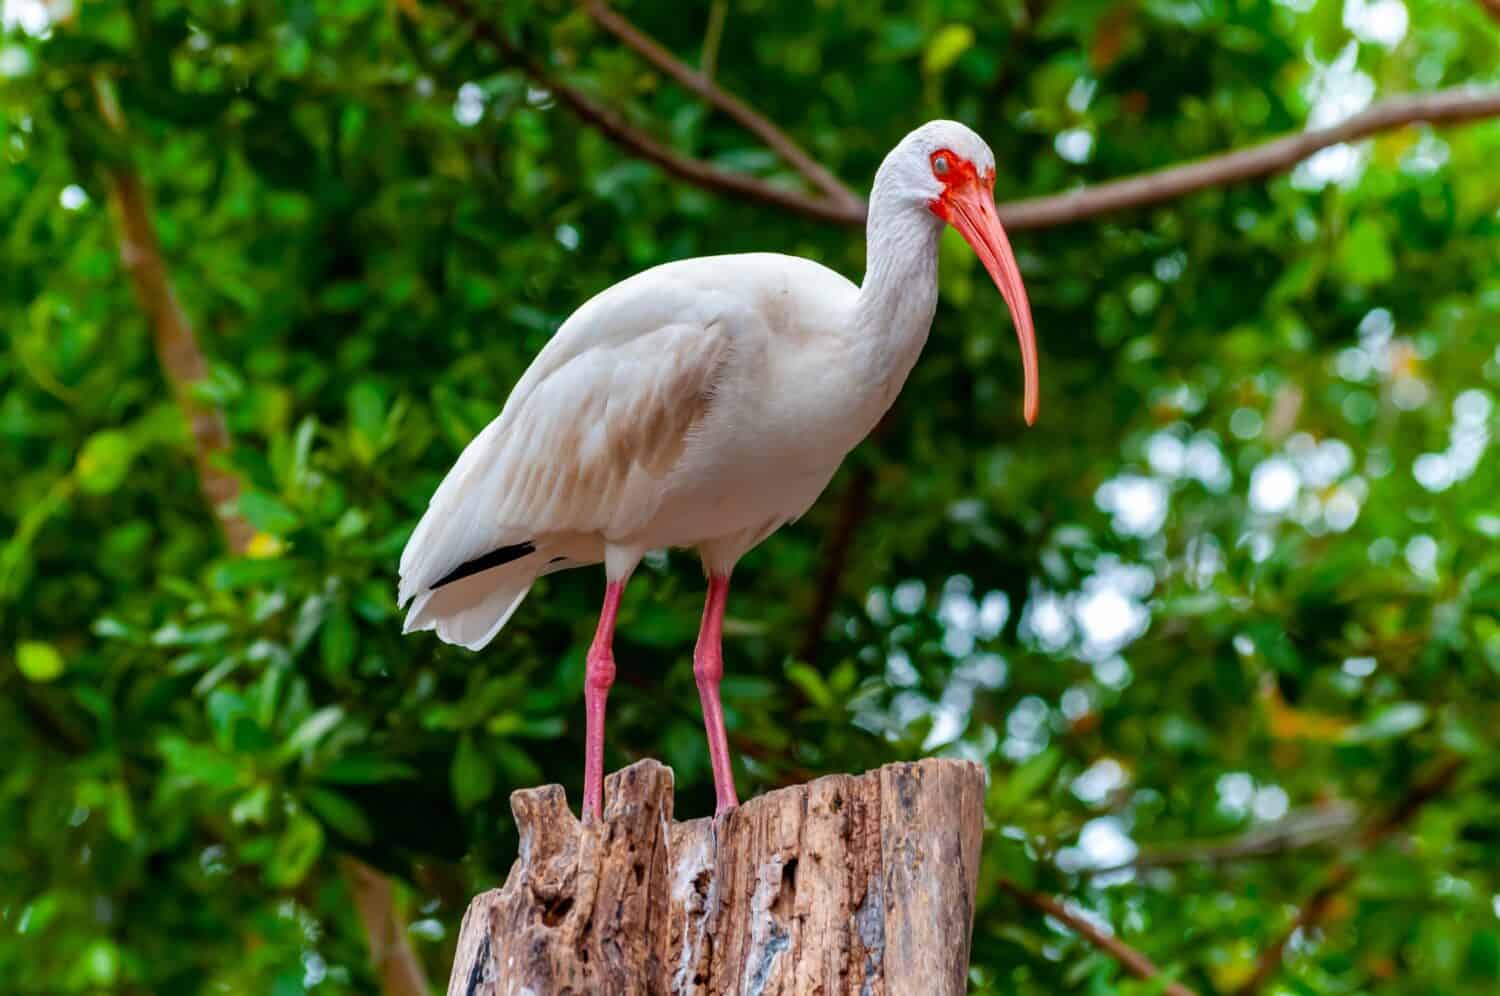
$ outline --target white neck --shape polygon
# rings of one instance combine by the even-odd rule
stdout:
[[[926,340],[935,311],[938,289],[938,245],[943,222],[920,206],[898,196],[884,175],[878,175],[871,196],[867,227],[867,267],[849,331],[859,373],[889,404],[904,382]]]

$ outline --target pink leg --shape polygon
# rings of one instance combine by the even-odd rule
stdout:
[[[694,673],[700,696],[716,789],[716,815],[738,806],[719,691],[723,670],[722,645],[722,624],[727,598],[729,580],[727,576],[710,576],[708,592],[700,632],[695,651]]]
[[[602,820],[604,731],[607,696],[616,674],[612,650],[612,641],[617,613],[624,587],[624,581],[608,582],[597,631],[588,653],[585,689],[586,723],[586,742],[584,788],[582,812],[584,820]]]

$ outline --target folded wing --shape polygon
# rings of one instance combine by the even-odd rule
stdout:
[[[711,402],[732,345],[723,323],[709,313],[678,321],[664,321],[659,300],[632,319],[627,300],[615,308],[598,308],[597,298],[564,326],[516,387],[501,414],[468,445],[435,494],[401,556],[399,600],[425,602],[438,582],[457,573],[477,595],[486,572],[468,569],[503,550],[510,563],[521,550],[535,577],[551,559],[548,540],[578,534],[624,535],[650,520],[660,506],[667,478]],[[412,605],[409,627],[425,607]]]

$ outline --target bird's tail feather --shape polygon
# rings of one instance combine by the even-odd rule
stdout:
[[[548,563],[548,558],[537,552],[501,566],[416,594],[408,610],[403,631],[434,630],[443,641],[478,651],[494,638],[520,605],[536,579]]]

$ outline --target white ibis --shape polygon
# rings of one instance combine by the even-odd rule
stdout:
[[[938,244],[944,222],[955,227],[974,249],[1007,302],[1019,337],[1025,384],[1023,414],[1029,425],[1038,413],[1038,380],[1030,309],[1017,264],[994,207],[994,154],[977,134],[955,121],[931,121],[907,135],[880,164],[869,200],[867,271],[861,287],[814,261],[768,253],[696,258],[659,265],[602,291],[569,316],[516,385],[499,415],[468,445],[435,494],[400,558],[399,601],[409,607],[404,630],[432,630],[445,641],[479,651],[500,631],[540,575],[603,562],[608,579],[598,628],[587,656],[584,818],[601,819],[605,707],[616,670],[611,643],[623,588],[645,553],[671,547],[695,548],[709,579],[694,661],[720,813],[737,805],[720,697],[722,624],[731,572],[741,556],[784,524],[804,514],[828,484],[845,455],[868,434],[893,403],[928,336],[938,296]]]

